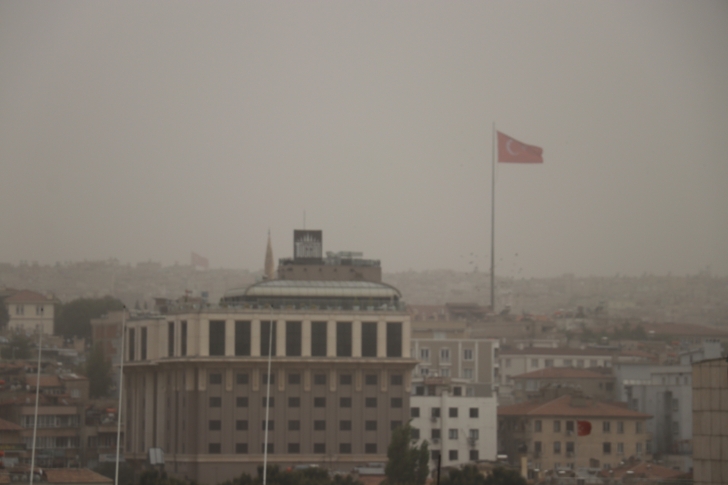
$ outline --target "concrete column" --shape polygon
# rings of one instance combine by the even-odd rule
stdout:
[[[411,337],[411,322],[409,318],[406,318],[402,323],[402,357],[410,357]]]
[[[386,322],[382,320],[377,322],[377,357],[386,357],[386,341],[387,331]]]
[[[302,342],[301,357],[311,357],[311,320],[304,320],[302,323]]]
[[[362,335],[362,326],[361,321],[355,320],[352,324],[352,357],[361,357]]]
[[[260,336],[261,328],[261,323],[259,319],[251,320],[251,357],[260,357],[261,334]]]
[[[225,323],[225,356],[234,356],[235,352],[235,321],[231,319],[227,319]]]
[[[147,449],[153,446],[154,425],[153,421],[154,403],[154,392],[155,394],[153,373],[145,371],[143,380],[144,384],[144,393],[145,399],[143,411],[146,419],[145,425],[145,429],[142,431],[144,435],[144,444]]]
[[[285,320],[277,320],[276,325],[276,356],[286,356],[286,324]]]
[[[331,320],[327,322],[327,357],[336,357],[336,321]]]

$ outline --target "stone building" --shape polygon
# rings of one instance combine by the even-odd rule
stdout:
[[[716,485],[728,483],[728,363],[724,358],[705,360],[692,365],[693,415],[693,476],[695,485]]]

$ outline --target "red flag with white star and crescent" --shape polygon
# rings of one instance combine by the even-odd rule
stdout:
[[[497,132],[498,142],[498,163],[543,163],[543,156],[542,158],[543,149],[536,146],[526,144],[500,132]]]
[[[589,421],[585,421],[579,420],[581,421],[577,421],[577,435],[580,436],[586,436],[590,434],[591,432],[592,427],[590,422]]]

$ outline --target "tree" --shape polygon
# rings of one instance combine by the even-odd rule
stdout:
[[[527,485],[528,483],[525,478],[523,478],[519,472],[515,470],[502,467],[497,467],[492,470],[490,475],[484,480],[483,485]]]
[[[99,343],[93,346],[86,363],[85,373],[89,381],[89,390],[91,398],[107,397],[112,383],[111,371],[112,367],[110,362],[105,359],[103,349]]]
[[[408,424],[394,430],[387,452],[388,460],[385,471],[387,485],[424,485],[429,473],[429,454],[428,445],[425,440],[420,447],[412,445],[412,427]]]
[[[442,481],[442,485],[485,485],[486,481],[486,477],[481,473],[475,465],[465,465],[463,468],[450,470],[447,476]]]
[[[124,309],[123,303],[119,300],[110,296],[100,298],[80,298],[64,304],[60,306],[56,320],[56,326],[55,333],[68,337],[91,338],[91,331],[90,320],[94,318],[98,318],[111,311],[116,311]]]
[[[31,358],[31,353],[32,343],[31,338],[19,332],[15,332],[11,337],[9,343],[4,347],[0,353],[3,359],[27,359]]]
[[[8,324],[10,317],[9,312],[5,303],[4,300],[0,299],[0,329],[5,329]]]
[[[128,463],[122,462],[119,468],[119,485],[134,485],[134,473],[131,467]],[[114,479],[116,470],[116,462],[103,462],[98,465],[95,470],[98,473],[109,478]]]

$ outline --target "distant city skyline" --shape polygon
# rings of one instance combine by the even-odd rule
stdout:
[[[305,227],[324,230],[324,251],[352,250],[381,261],[384,273],[444,269],[488,272],[490,265],[492,127],[520,141],[543,148],[543,164],[496,166],[496,276],[513,277],[667,274],[728,274],[728,162],[728,55],[728,3],[718,1],[510,2],[233,3],[55,2],[0,2],[0,96],[0,262],[106,260],[187,264],[192,251],[209,259],[210,267],[262,269],[269,228],[275,260],[290,256],[292,230]]]

